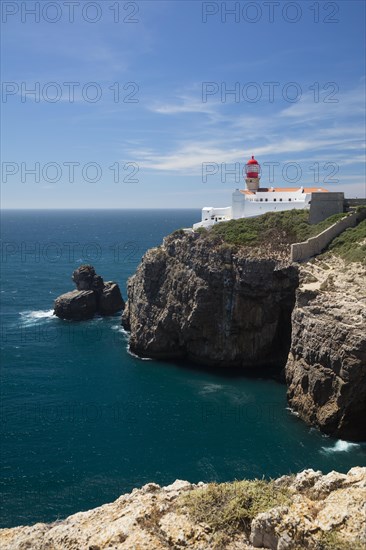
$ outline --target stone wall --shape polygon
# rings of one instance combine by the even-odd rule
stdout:
[[[335,237],[339,235],[346,229],[350,227],[355,227],[360,221],[366,217],[366,212],[354,212],[349,214],[322,232],[318,235],[300,243],[295,243],[291,245],[291,261],[298,262],[305,260],[321,253]]]

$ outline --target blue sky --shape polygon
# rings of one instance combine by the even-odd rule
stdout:
[[[230,204],[232,189],[243,186],[242,167],[253,153],[262,165],[262,185],[291,186],[304,185],[344,191],[347,196],[366,197],[364,158],[365,118],[364,114],[365,82],[364,70],[365,6],[363,1],[311,2],[253,2],[149,1],[49,2],[7,2],[2,0],[2,208],[125,208],[226,206]],[[25,10],[36,9],[35,16]],[[33,88],[36,94],[25,93]]]

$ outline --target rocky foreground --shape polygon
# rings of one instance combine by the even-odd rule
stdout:
[[[307,548],[313,550],[360,550],[366,547],[366,468],[354,467],[346,474],[334,472],[324,475],[318,471],[306,470],[294,476],[284,476],[274,481],[266,488],[263,481],[244,482],[216,485],[193,484],[178,480],[170,486],[164,487],[151,483],[122,496],[114,502],[86,512],[80,512],[65,519],[54,523],[0,530],[0,546],[2,550],[113,550],[154,550],[191,548],[198,550],[248,550],[256,548],[266,548],[282,550]],[[257,487],[263,492],[252,491]]]
[[[339,438],[356,441],[366,441],[366,269],[359,263],[345,264],[343,260],[335,256],[329,256],[325,258],[319,258],[300,266],[301,284],[297,291],[296,303],[292,316],[292,341],[286,368],[286,379],[288,387],[288,400],[291,407],[308,423],[317,426],[324,432]]]

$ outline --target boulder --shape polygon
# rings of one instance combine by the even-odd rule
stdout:
[[[68,320],[78,320],[91,319],[97,312],[101,315],[112,315],[123,309],[125,304],[120,291],[118,284],[114,282],[110,282],[104,283],[103,278],[96,274],[94,267],[90,265],[82,265],[72,273],[72,279],[76,285],[77,290],[62,295],[56,299],[54,307],[54,314],[60,318]]]
[[[111,315],[119,311],[124,309],[124,301],[121,294],[118,284],[114,282],[106,282],[99,296],[99,300],[98,311],[101,315]]]
[[[74,290],[58,297],[55,302],[54,309],[54,314],[62,319],[71,320],[83,320],[92,318],[95,314],[97,310],[97,300],[94,292],[90,290]]]
[[[90,265],[82,265],[77,269],[73,272],[72,279],[76,285],[78,290],[93,290],[97,291],[102,290],[104,285],[102,277],[98,276],[95,271],[94,267]]]

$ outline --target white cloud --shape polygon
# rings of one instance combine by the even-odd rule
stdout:
[[[268,106],[261,111],[258,105],[248,115],[242,114],[248,111],[248,106],[234,105],[224,105],[220,102],[204,104],[188,95],[180,95],[177,102],[157,103],[149,109],[163,116],[170,115],[173,122],[179,116],[180,136],[185,134],[185,138],[153,149],[140,146],[129,152],[144,169],[156,172],[186,175],[200,175],[202,171],[202,163],[232,164],[245,162],[251,154],[255,154],[260,161],[295,162],[310,164],[314,162],[326,163],[331,162],[337,163],[340,169],[345,168],[357,178],[352,184],[361,197],[364,193],[364,177],[356,172],[361,173],[360,164],[364,163],[364,143],[365,129],[360,114],[363,108],[364,91],[359,87],[339,95],[339,103],[315,103],[312,94],[306,94],[299,103],[278,110],[274,104],[272,113],[268,114]],[[184,118],[188,114],[196,115],[198,121],[193,125]],[[347,176],[343,182],[349,186],[350,180]]]

